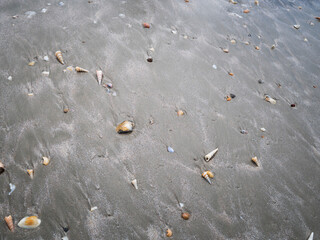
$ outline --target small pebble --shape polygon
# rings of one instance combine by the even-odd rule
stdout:
[[[47,56],[45,56],[43,57],[44,61],[48,61],[47,62],[49,61],[49,57]]]
[[[296,104],[291,104],[292,109],[293,108],[296,107]]]
[[[172,30],[170,31],[174,34],[177,34],[177,30]]]
[[[63,110],[64,113],[68,113],[69,112],[69,108],[67,107],[66,106]]]
[[[16,19],[20,16],[17,15],[12,16],[13,19]]]
[[[259,84],[263,84],[264,83],[260,78],[258,81]]]
[[[150,24],[148,23],[144,23],[141,25],[145,28],[150,28]]]
[[[167,151],[171,153],[174,153],[174,149],[169,146],[168,145]]]
[[[64,6],[66,4],[63,2],[59,2],[59,6]]]
[[[112,83],[108,83],[106,84],[108,88],[112,88],[113,87]]]
[[[235,98],[237,96],[231,93],[230,96],[231,98]]]
[[[149,56],[147,59],[148,62],[153,62],[153,58]]]
[[[216,70],[217,68],[218,67],[214,64],[213,63],[212,68]]]
[[[46,7],[45,9],[44,7],[41,11],[42,13],[46,13],[47,11]]]
[[[10,77],[6,78],[10,81],[12,81],[13,77],[12,79],[12,76],[8,76]]]
[[[118,95],[116,94],[118,93],[114,92],[113,91],[112,96],[116,97]]]
[[[43,71],[42,74],[44,76],[49,76],[49,71]]]
[[[242,129],[241,131],[240,129],[240,133],[243,134],[248,134],[248,131]]]
[[[119,16],[121,18],[125,18],[125,14],[120,13]]]
[[[305,40],[303,41],[308,42],[308,39],[306,38],[303,39]]]

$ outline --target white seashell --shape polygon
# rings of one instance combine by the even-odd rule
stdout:
[[[312,232],[309,237],[308,240],[313,240],[314,233]]]
[[[45,56],[43,57],[44,61],[49,61],[49,57],[47,56]]]
[[[294,25],[292,26],[296,29],[299,29],[300,27],[300,25]]]
[[[134,189],[138,189],[137,180],[135,179],[131,181],[131,184],[136,188]]]
[[[264,128],[260,128],[261,131],[264,132],[267,130]]]
[[[11,77],[13,76],[9,76],[8,79],[10,81],[12,81],[13,78]]]
[[[62,240],[69,240],[67,236],[63,236],[65,237],[62,237]]]
[[[179,203],[179,205],[182,209],[184,207],[184,203]]]
[[[11,195],[16,188],[16,186],[14,184],[10,183],[9,182],[10,190],[10,191],[8,195]]]
[[[97,76],[98,84],[101,85],[103,74],[101,70],[97,70],[96,72]]]
[[[98,209],[99,208],[95,206],[91,208],[90,211],[93,212],[93,211]]]
[[[18,225],[20,228],[31,229],[38,227],[41,223],[41,220],[39,219],[35,216],[28,216],[30,217],[25,217],[21,220],[20,221],[18,224]]]
[[[211,160],[216,154],[218,152],[218,148],[215,149],[206,155],[205,156],[205,161],[207,161],[207,162]]]
[[[44,76],[49,76],[49,71],[43,71],[42,74]]]

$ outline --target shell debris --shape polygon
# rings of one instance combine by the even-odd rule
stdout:
[[[4,165],[0,160],[0,176],[5,170],[5,166]]]
[[[116,132],[120,134],[123,133],[128,133],[132,132],[134,127],[134,123],[131,121],[128,120],[124,121],[117,126],[116,128]]]
[[[167,229],[166,234],[167,237],[171,237],[173,234],[171,229]]]
[[[136,188],[134,189],[138,190],[137,179],[135,179],[131,181],[131,184]]]
[[[32,169],[27,169],[27,172],[31,179],[33,179],[34,175],[34,170]]]
[[[50,159],[47,157],[42,157],[43,161],[43,163],[42,161],[43,165],[47,166],[50,162]]]
[[[252,157],[251,160],[255,165],[259,167],[259,164],[258,159],[255,155],[255,157]]]

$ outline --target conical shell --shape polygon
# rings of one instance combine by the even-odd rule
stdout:
[[[256,166],[259,166],[259,163],[257,157],[252,157],[252,159],[251,159],[253,163],[255,163]]]
[[[137,180],[135,179],[131,181],[131,183],[135,188],[136,189],[138,190]]]
[[[47,157],[42,157],[43,161],[43,165],[48,165],[50,163],[50,159]]]
[[[27,169],[27,172],[31,179],[33,179],[34,175],[34,170],[32,169]]]
[[[313,232],[312,232],[309,237],[308,240],[313,240],[314,234]]]
[[[7,216],[4,218],[4,219],[8,227],[11,232],[14,232],[14,225],[13,220],[11,215]]]
[[[20,221],[18,224],[18,225],[20,228],[31,229],[38,227],[41,224],[41,220],[39,219],[35,216],[31,216],[29,217],[25,217],[21,220]]]
[[[77,72],[84,72],[88,73],[89,71],[83,68],[77,66],[75,69]]]
[[[202,177],[206,179],[209,184],[211,184],[211,181],[209,177],[207,172],[203,172],[205,173],[202,173]]]
[[[0,174],[1,174],[5,171],[5,167],[3,163],[1,161],[0,164]]]
[[[97,70],[96,72],[97,76],[98,84],[101,85],[103,74],[101,70]]]
[[[218,148],[215,149],[206,155],[205,156],[205,161],[207,161],[207,162],[211,160],[216,154],[218,152]]]
[[[121,133],[126,133],[131,132],[133,131],[134,123],[131,121],[125,120],[127,121],[125,121],[121,123],[116,127],[116,131],[120,134]]]
[[[56,51],[55,55],[59,62],[64,65],[64,62],[61,51]]]

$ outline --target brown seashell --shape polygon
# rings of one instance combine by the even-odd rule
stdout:
[[[178,110],[177,113],[178,116],[183,116],[184,115],[184,111],[180,110]]]
[[[259,5],[259,1],[257,0],[254,1],[255,5]]]
[[[64,65],[64,62],[61,51],[59,50],[60,51],[56,51],[55,55],[59,62]]]
[[[245,13],[249,13],[251,11],[248,9],[246,9],[242,12]]]
[[[150,24],[148,23],[144,23],[141,25],[145,28],[150,28]]]
[[[235,75],[231,72],[229,72],[227,73],[231,76],[233,76]]]
[[[231,97],[229,96],[227,96],[226,99],[227,101],[231,101]]]
[[[11,232],[14,232],[14,225],[13,220],[11,215],[7,216],[4,218],[4,219],[8,227]]]
[[[215,177],[214,176],[214,174],[210,171],[206,171],[207,175],[211,178]]]
[[[317,88],[317,86],[313,85],[313,88]]]
[[[167,237],[171,237],[173,234],[171,229],[167,229],[166,234]]]
[[[64,113],[68,113],[69,112],[69,108],[68,107],[64,107],[63,111]]]
[[[3,163],[1,161],[0,164],[0,174],[1,174],[5,171],[5,167]]]
[[[320,21],[320,17],[315,17],[315,19],[318,19],[316,20]]]
[[[31,179],[33,179],[34,175],[34,170],[32,169],[27,169],[27,172]]]
[[[127,133],[132,132],[134,127],[134,123],[131,121],[125,120],[127,121],[124,121],[117,126],[116,129],[117,133]]]
[[[189,1],[190,0],[186,0],[184,1],[188,3]]]
[[[27,64],[30,66],[34,66],[35,65],[35,61],[32,61]]]
[[[186,212],[182,213],[181,217],[185,220],[188,220],[190,218],[190,214]]]
[[[46,166],[50,163],[50,159],[47,157],[42,157],[43,161],[43,165],[47,165]]]
[[[89,71],[83,68],[77,66],[75,69],[77,72],[83,72],[88,73]]]
[[[251,159],[253,163],[257,166],[259,166],[258,160],[257,157],[252,157],[252,159]]]
[[[256,51],[257,50],[260,50],[260,47],[259,46],[255,46]]]
[[[229,53],[229,50],[227,49],[221,49],[224,51],[222,52]]]

